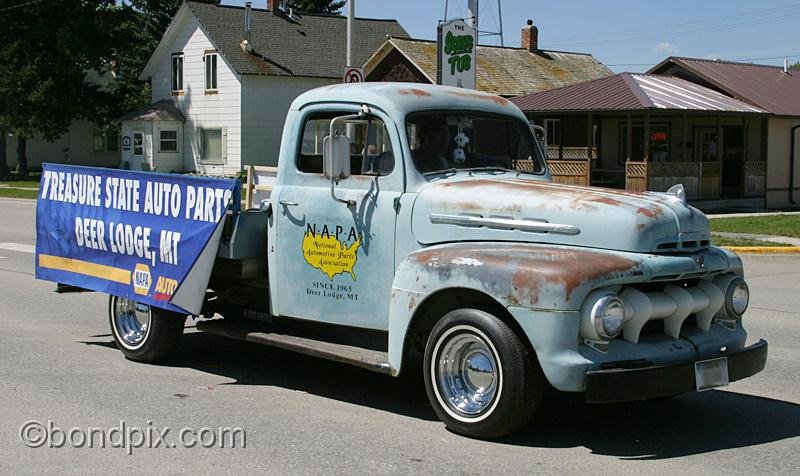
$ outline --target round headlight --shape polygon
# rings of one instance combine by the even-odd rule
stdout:
[[[748,286],[744,280],[740,278],[735,278],[730,283],[726,291],[725,302],[726,310],[729,316],[737,318],[742,316],[748,307],[749,301],[749,290]]]
[[[593,306],[591,313],[591,319],[598,335],[602,338],[610,340],[617,336],[620,332],[624,323],[624,303],[617,295],[610,293],[599,298]]]

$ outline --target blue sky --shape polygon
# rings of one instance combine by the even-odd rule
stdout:
[[[723,59],[766,64],[782,65],[785,56],[793,63],[800,62],[800,2],[788,0],[729,1],[715,0],[675,0],[662,2],[622,0],[553,0],[549,1],[501,0],[505,46],[519,46],[521,28],[530,17],[539,29],[539,48],[590,53],[615,71],[643,71],[670,55]],[[445,0],[356,0],[356,17],[396,18],[414,38],[435,39],[436,24],[444,15]],[[497,0],[480,0],[480,30],[498,30]],[[449,0],[449,18],[461,17],[466,8],[467,0]],[[495,37],[482,37],[481,44],[500,44]],[[252,2],[255,8],[265,8],[266,0]],[[227,0],[222,3],[242,5],[245,1]]]

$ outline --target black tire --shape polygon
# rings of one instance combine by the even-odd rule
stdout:
[[[108,313],[110,326],[116,345],[128,359],[139,362],[154,363],[162,361],[168,358],[177,346],[183,333],[186,316],[178,313],[138,303],[129,299],[110,296]],[[130,331],[130,326],[126,327],[124,320],[117,318],[116,314],[124,314],[125,306],[132,306],[142,315],[149,314],[147,325],[140,329],[139,338],[133,337]]]
[[[483,439],[494,439],[514,433],[529,424],[539,405],[546,382],[536,359],[513,330],[498,318],[484,311],[473,309],[458,309],[448,313],[435,325],[427,341],[424,362],[425,387],[431,404],[439,417],[451,431],[468,436]],[[482,393],[465,392],[469,395],[481,395],[477,400],[482,402],[471,408],[464,406],[458,409],[451,398],[458,400],[464,388],[477,388],[474,381],[487,384],[487,375],[491,375],[491,397]],[[454,367],[469,368],[460,379],[446,380],[448,366],[442,363],[460,360],[466,365]],[[494,368],[490,373],[479,369],[482,365]],[[444,356],[457,355],[452,360]]]

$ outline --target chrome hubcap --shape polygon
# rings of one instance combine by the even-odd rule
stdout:
[[[442,345],[437,364],[438,383],[443,399],[450,409],[457,413],[467,417],[475,417],[487,410],[491,405],[497,392],[498,383],[497,366],[494,355],[485,341],[477,335],[471,333],[464,332],[452,336]]]
[[[141,345],[147,336],[151,320],[151,314],[150,307],[144,304],[138,303],[130,299],[117,297],[114,302],[114,322],[116,333],[124,345],[131,348],[135,348]]]

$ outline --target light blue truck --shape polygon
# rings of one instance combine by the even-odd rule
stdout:
[[[768,344],[763,340],[746,347],[742,317],[750,301],[741,261],[734,253],[710,245],[708,218],[687,204],[681,186],[664,193],[641,193],[552,183],[541,147],[523,113],[504,98],[470,90],[417,84],[372,83],[323,87],[303,94],[290,107],[282,139],[278,173],[270,196],[253,209],[230,213],[215,257],[201,257],[198,266],[213,266],[202,313],[197,329],[340,361],[394,376],[421,376],[435,413],[452,431],[480,438],[495,438],[514,432],[531,422],[546,385],[565,392],[583,392],[590,403],[655,398],[714,388],[752,375],[764,369]],[[112,296],[108,316],[118,346],[131,360],[158,361],[172,352],[183,329],[183,315]]]

